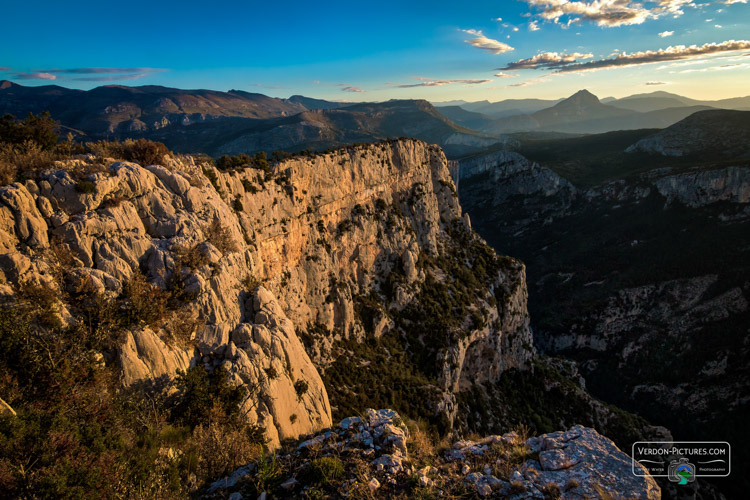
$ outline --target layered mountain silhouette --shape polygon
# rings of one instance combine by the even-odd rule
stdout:
[[[553,106],[563,99],[551,100],[537,99],[531,98],[529,99],[512,99],[495,102],[486,101],[466,102],[457,101],[453,102],[436,103],[437,107],[457,105],[466,110],[485,114],[495,118],[499,118],[521,114],[529,114]]]
[[[699,111],[718,108],[733,109],[750,109],[750,96],[714,101],[700,101],[661,91],[648,94],[639,94],[620,99],[608,98],[602,101],[587,90],[581,90],[572,96],[558,102],[533,99],[525,100],[509,100],[492,103],[485,101],[460,104],[459,109],[482,114],[486,120],[466,119],[462,120],[455,106],[438,107],[439,111],[467,126],[488,134],[527,132],[601,133],[617,130],[629,130],[645,128],[662,128],[667,127]],[[511,116],[507,112],[514,109],[519,112]],[[495,118],[490,122],[487,118]]]
[[[201,152],[213,155],[280,150],[292,152],[308,149],[319,150],[357,142],[364,142],[406,136],[438,144],[449,154],[462,154],[507,141],[505,137],[495,137],[457,124],[435,110],[431,104],[423,100],[410,100],[360,104],[333,102],[299,96],[283,99],[235,90],[224,92],[205,90],[186,90],[155,86],[103,86],[88,91],[74,90],[56,86],[26,87],[4,80],[0,85],[0,114],[9,113],[19,116],[47,111],[63,125],[90,139],[108,138],[143,137],[161,141],[177,152]]]

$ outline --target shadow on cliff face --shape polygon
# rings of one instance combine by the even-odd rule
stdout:
[[[471,216],[474,227],[496,250],[519,256],[527,265],[529,281],[529,307],[536,346],[545,353],[561,355],[578,362],[588,389],[597,397],[643,416],[651,422],[671,429],[677,439],[724,440],[731,442],[738,458],[750,441],[745,425],[749,384],[748,345],[750,282],[747,189],[747,169],[725,163],[703,167],[692,159],[679,159],[674,170],[652,168],[659,163],[650,157],[651,166],[633,164],[634,173],[602,164],[603,172],[593,172],[596,165],[566,164],[564,154],[555,159],[554,171],[571,172],[593,182],[570,188],[561,180],[556,189],[546,190],[550,169],[535,183],[529,162],[512,165],[488,165],[485,173],[459,181],[461,202]],[[731,479],[713,481],[719,489],[738,493],[748,482],[735,474]]]

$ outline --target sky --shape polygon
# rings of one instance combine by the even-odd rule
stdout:
[[[750,3],[746,0],[585,0],[405,1],[356,2],[238,1],[230,2],[133,0],[129,2],[2,0],[0,26],[5,37],[0,47],[0,77],[25,85],[58,85],[86,90],[101,85],[160,85],[183,88],[236,89],[283,98],[296,94],[338,101],[375,101],[416,98],[434,101],[462,100],[466,101],[565,97],[585,88],[600,97],[618,97],[661,90],[699,99],[716,99],[750,95]]]

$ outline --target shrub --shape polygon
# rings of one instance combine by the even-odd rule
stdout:
[[[242,203],[241,196],[237,194],[233,202],[233,209],[236,211],[240,212],[244,210],[244,207]]]
[[[212,478],[220,478],[229,474],[237,468],[246,464],[257,458],[259,453],[259,444],[250,440],[245,430],[245,426],[227,422],[221,418],[221,410],[215,407],[211,410],[217,412],[217,416],[209,417],[207,421],[198,425],[194,430],[190,444],[199,451],[197,472],[201,477]]]
[[[239,250],[228,229],[221,225],[220,221],[216,219],[204,230],[208,241],[212,244],[222,253],[235,252]]]
[[[249,164],[251,160],[250,156],[246,154],[242,154],[234,156],[224,155],[219,158],[216,162],[216,167],[219,169],[224,171],[239,168]]]
[[[42,150],[49,151],[54,148],[58,140],[58,135],[55,130],[59,126],[51,117],[48,111],[37,116],[30,112],[24,120],[18,120],[13,115],[7,114],[0,118],[0,142],[12,144],[22,144],[30,141],[39,146]]]
[[[167,303],[170,295],[154,284],[147,282],[144,276],[139,273],[135,273],[130,279],[123,284],[121,311],[125,325],[136,325],[143,324],[154,326],[166,317],[167,309]]]
[[[93,194],[96,190],[94,183],[90,181],[80,181],[75,184],[75,189],[78,193],[89,194]]]
[[[272,366],[270,366],[264,371],[266,371],[267,377],[271,380],[278,378],[278,373],[276,369]]]
[[[31,139],[19,144],[0,144],[0,163],[3,174],[4,180],[3,184],[8,184],[17,178],[18,174],[29,172],[35,175],[36,173],[53,167],[56,156],[53,152],[44,149]]]
[[[242,280],[242,284],[246,292],[250,293],[260,286],[261,282],[253,275],[248,273]]]
[[[436,453],[434,442],[436,437],[433,433],[429,431],[427,423],[423,421],[418,422],[414,421],[410,421],[407,425],[409,432],[409,445],[410,454],[417,464],[424,465],[431,464],[435,457]]]
[[[252,182],[247,179],[243,179],[242,182],[243,187],[246,192],[250,192],[251,194],[255,194],[259,192],[259,189]]]
[[[128,140],[124,143],[127,159],[138,163],[144,166],[149,165],[156,164],[160,165],[164,163],[164,156],[171,154],[169,150],[163,143],[140,138],[134,141]]]
[[[514,481],[510,482],[510,492],[513,494],[517,494],[524,493],[528,490],[526,490],[526,486],[520,481]]]
[[[565,486],[565,490],[568,491],[579,487],[580,485],[579,481],[578,480],[574,478],[570,478],[567,482]]]
[[[281,467],[277,460],[277,456],[274,452],[270,457],[266,456],[265,450],[261,445],[260,456],[256,462],[258,471],[255,477],[255,488],[256,492],[272,491],[280,484],[281,474]]]
[[[550,482],[543,486],[541,490],[543,494],[545,499],[560,499],[562,494],[559,486],[556,483]]]
[[[305,483],[315,485],[327,486],[333,481],[340,479],[344,474],[344,466],[341,460],[336,457],[323,457],[313,460],[301,473],[302,479]]]
[[[257,168],[268,172],[269,167],[269,163],[265,152],[259,152],[252,156],[245,154],[241,154],[233,156],[227,155],[221,156],[216,162],[216,167],[221,171],[235,170],[240,168],[249,167]]]
[[[239,387],[234,387],[229,384],[227,372],[220,367],[209,373],[203,365],[197,365],[185,371],[179,371],[176,381],[179,396],[177,402],[172,410],[172,419],[193,428],[212,419],[229,419],[239,414],[240,405],[247,394],[247,388],[243,386]]]
[[[112,158],[135,162],[145,166],[155,164],[163,164],[165,156],[171,154],[168,148],[162,143],[140,138],[136,140],[128,139],[122,142],[118,141],[100,141],[87,143],[86,148],[100,158]]]
[[[0,186],[8,185],[14,182],[17,174],[15,165],[0,159]]]
[[[218,193],[221,193],[222,191],[218,183],[218,176],[211,168],[207,168],[203,167],[202,170],[203,173],[208,179],[211,184]]]
[[[301,401],[302,396],[308,391],[309,387],[307,382],[303,380],[299,380],[295,382],[294,386],[297,396]]]

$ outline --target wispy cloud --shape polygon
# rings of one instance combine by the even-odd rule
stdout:
[[[84,68],[74,68],[62,69],[58,68],[50,69],[35,69],[31,71],[57,74],[110,74],[133,73],[138,73],[161,72],[166,71],[165,69],[144,67],[134,68],[97,67],[88,67]]]
[[[0,67],[0,71],[5,72],[9,71],[13,68],[9,67]]]
[[[60,78],[69,79],[77,81],[88,81],[92,82],[101,81],[114,81],[139,79],[150,75],[156,73],[167,71],[166,69],[145,67],[120,68],[114,67],[84,67],[82,68],[59,68],[33,69],[30,74],[37,74],[52,75]],[[90,75],[88,76],[77,76],[79,75]]]
[[[540,28],[537,21],[531,21],[530,23],[529,21],[528,27],[529,31],[538,31],[541,29]]]
[[[472,36],[475,37],[465,41],[477,48],[496,54],[500,54],[514,50],[514,48],[502,42],[487,37],[479,30],[470,29],[468,30],[459,30]]]
[[[658,33],[658,36],[664,38],[672,36],[674,33],[674,31],[666,31]]]
[[[593,0],[589,1],[559,0],[524,0],[536,13],[539,18],[559,24],[563,23],[567,25],[584,21],[593,22],[600,26],[610,27],[641,24],[648,19],[655,18],[670,14],[676,17],[682,15],[684,7],[695,7],[696,3],[692,0],[667,0],[645,1],[641,2],[628,0]]]
[[[543,77],[533,78],[517,83],[507,85],[505,88],[523,87],[527,87],[535,84],[549,81],[551,79],[547,76]]]
[[[474,85],[479,85],[491,82],[491,80],[487,79],[433,79],[422,77],[413,77],[420,82],[419,83],[407,84],[403,84],[389,83],[388,85],[394,86],[396,88],[404,88],[427,87],[435,87],[455,84]]]
[[[19,80],[56,80],[57,76],[53,74],[46,72],[17,72],[12,74],[12,78]]]
[[[500,72],[493,75],[497,78],[512,78],[518,75],[516,75]]]
[[[593,54],[589,53],[569,53],[545,52],[529,58],[510,63],[506,66],[497,70],[504,71],[526,69],[557,69],[577,62],[581,60],[593,58]]]
[[[677,73],[681,74],[692,73],[697,73],[719,71],[726,71],[746,68],[750,67],[750,63],[740,63],[736,64],[728,64],[703,68],[688,69],[677,72],[669,72],[672,73]]]
[[[667,83],[668,82],[656,81],[650,81],[643,84],[646,86],[655,86],[666,85]]]
[[[138,79],[143,78],[149,75],[148,73],[141,73],[137,74],[113,75],[90,76],[86,77],[79,77],[71,78],[71,80],[77,81],[100,82],[116,81],[127,80],[134,80]]]
[[[588,71],[609,68],[630,66],[662,62],[701,58],[717,54],[750,49],[750,40],[731,40],[725,42],[686,46],[684,45],[671,46],[666,49],[652,50],[630,53],[624,52],[614,57],[585,62],[578,62],[575,54],[569,54],[567,60],[555,57],[556,53],[539,54],[533,58],[520,60],[509,64],[499,70],[532,69],[556,69],[557,73]]]
[[[345,92],[363,93],[366,92],[362,89],[354,86],[346,86],[341,89],[341,90]]]
[[[728,5],[740,3],[745,4],[747,3],[747,0],[723,0],[723,3]]]

